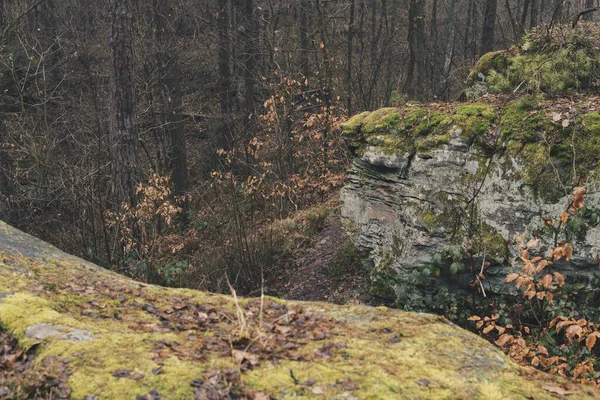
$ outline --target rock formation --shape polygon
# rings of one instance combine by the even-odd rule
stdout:
[[[574,257],[568,262],[563,260],[555,265],[574,283],[590,286],[598,281],[600,242],[600,98],[585,91],[597,86],[600,57],[598,43],[578,32],[562,27],[548,45],[546,37],[528,36],[520,46],[484,56],[469,78],[473,85],[479,80],[478,91],[500,93],[510,89],[510,94],[490,94],[464,103],[412,105],[361,113],[343,125],[345,135],[356,156],[348,184],[342,194],[342,213],[356,233],[357,246],[370,253],[373,262],[371,274],[376,292],[402,305],[418,302],[422,294],[411,292],[411,284],[435,281],[450,294],[469,290],[469,282],[489,293],[507,293],[512,285],[503,284],[506,274],[518,268],[514,261],[519,249],[513,243],[518,236],[542,238],[542,243],[568,242],[574,245]],[[566,229],[558,237],[548,221],[555,222],[572,200],[573,187],[582,182],[586,189],[586,207],[567,223]],[[553,78],[535,72],[548,67]],[[543,90],[554,95],[568,93],[570,97],[549,97]],[[479,284],[476,277],[481,271],[484,276]]]

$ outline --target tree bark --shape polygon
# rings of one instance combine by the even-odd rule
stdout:
[[[493,51],[495,42],[495,29],[497,13],[497,0],[485,0],[484,9],[484,19],[482,29],[482,41],[480,55],[483,55],[489,52]]]
[[[110,47],[111,59],[109,72],[111,80],[110,87],[111,97],[110,120],[110,128],[112,159],[112,172],[113,178],[112,187],[114,207],[119,211],[124,203],[136,204],[136,185],[138,181],[138,140],[135,113],[136,97],[135,90],[132,21],[130,10],[129,0],[107,0],[111,24]]]
[[[300,10],[299,38],[300,40],[300,67],[301,71],[305,78],[307,78],[311,75],[310,73],[309,54],[310,48],[308,34],[308,10],[310,5],[308,0],[305,0],[300,2],[299,6]]]
[[[409,59],[407,73],[407,77],[405,83],[405,92],[418,100],[422,100],[424,93],[423,89],[425,68],[425,53],[424,49],[425,43],[425,0],[411,0],[409,12],[409,28],[408,32],[409,52]]]
[[[538,24],[539,9],[538,0],[531,0],[531,3],[530,8],[531,6],[530,15],[530,26],[529,24],[530,29],[531,29],[535,28]]]
[[[245,46],[244,44],[245,54],[244,83],[245,92],[244,99],[244,109],[246,116],[250,121],[254,121],[254,106],[255,90],[254,73],[256,61],[256,34],[254,16],[254,0],[245,0],[244,4],[245,30]]]
[[[347,61],[346,75],[347,97],[347,105],[348,115],[352,115],[353,110],[352,107],[352,74],[353,52],[354,27],[355,13],[355,0],[350,0],[349,19],[348,27],[347,50]]]
[[[586,0],[585,3],[585,9],[590,9],[595,7],[595,0]],[[583,18],[584,20],[589,21],[593,20],[594,15],[592,14],[594,13],[588,13],[583,16]]]
[[[154,0],[155,12],[155,24],[160,50],[158,56],[160,78],[158,83],[159,95],[163,104],[163,118],[164,134],[167,143],[166,154],[166,163],[174,188],[174,195],[184,198],[180,203],[184,211],[184,218],[187,212],[188,177],[187,170],[187,153],[182,114],[182,99],[179,78],[181,74],[179,63],[179,56],[175,44],[176,40],[175,33],[176,22],[174,18],[175,14],[173,7],[172,0]],[[168,48],[172,50],[167,53]]]
[[[230,116],[233,109],[233,95],[231,87],[230,48],[230,34],[229,27],[230,17],[228,11],[228,1],[221,5],[217,15],[218,53],[218,80],[217,85],[220,111],[223,121],[221,136],[219,141],[221,141],[226,150],[231,150],[233,147],[234,138],[232,133]]]
[[[416,88],[415,95],[418,100],[424,100],[424,89],[426,68],[425,45],[426,40],[425,37],[425,6],[426,0],[416,0],[415,3],[416,7],[415,18],[415,45],[416,49],[415,56],[416,82]]]
[[[530,0],[524,0],[522,12],[520,22],[520,28],[521,34],[525,31],[527,22],[527,17],[529,12]]]
[[[444,94],[448,89],[448,78],[451,70],[454,53],[458,22],[456,18],[456,12],[458,4],[458,0],[452,0],[450,10],[447,21],[446,26],[448,26],[450,30],[444,56],[444,62],[443,73],[444,85],[439,89],[441,89],[438,93],[439,98],[445,95]]]

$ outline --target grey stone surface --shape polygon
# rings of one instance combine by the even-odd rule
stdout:
[[[407,277],[412,271],[431,263],[435,255],[455,245],[463,249],[472,248],[484,223],[490,232],[500,234],[505,241],[514,240],[519,234],[529,238],[544,227],[542,217],[556,219],[569,206],[572,196],[568,193],[554,203],[542,201],[523,180],[517,178],[522,168],[518,161],[507,155],[492,157],[460,140],[460,130],[454,128],[450,142],[430,151],[410,157],[380,152],[370,148],[355,160],[349,174],[349,182],[341,193],[342,216],[357,229],[356,243],[360,249],[368,251],[376,268],[384,268],[400,277]],[[452,285],[466,287],[475,277],[484,255],[491,266],[486,272],[485,289],[489,292],[504,292],[510,290],[504,282],[506,274],[519,268],[514,261],[518,253],[518,246],[508,246],[505,257],[493,256],[484,248],[472,257],[473,265],[462,274],[452,278]],[[556,267],[566,275],[589,281],[599,268],[594,258],[600,251],[600,225],[588,226],[584,236],[574,241],[574,256],[571,261],[557,263]],[[586,204],[590,207],[600,208],[600,183],[592,182],[587,184]]]
[[[43,340],[49,338],[57,338],[61,340],[76,342],[85,342],[93,340],[94,336],[90,331],[72,328],[68,328],[62,325],[57,325],[46,323],[42,323],[28,327],[25,332],[25,337],[37,340]]]

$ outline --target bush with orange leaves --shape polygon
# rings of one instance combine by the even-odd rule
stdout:
[[[565,290],[565,277],[552,269],[552,264],[561,259],[570,260],[574,250],[570,243],[556,241],[569,219],[574,216],[584,207],[586,187],[581,186],[574,189],[572,202],[556,222],[546,219],[544,225],[554,231],[555,243],[545,255],[540,250],[540,238],[527,241],[522,236],[516,240],[520,247],[520,260],[523,265],[521,271],[509,274],[504,281],[514,284],[523,296],[510,306],[513,311],[518,310],[519,316],[507,319],[512,323],[500,323],[502,319],[498,313],[483,317],[475,315],[469,318],[482,334],[504,350],[510,357],[523,364],[530,365],[549,372],[594,386],[600,385],[600,375],[596,371],[600,369],[600,361],[597,356],[600,350],[600,332],[596,323],[577,315],[582,311],[575,308],[573,298],[579,294]]]

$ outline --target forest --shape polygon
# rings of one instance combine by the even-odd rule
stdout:
[[[245,291],[260,288],[261,270],[272,268],[277,246],[267,227],[293,213],[324,201],[341,186],[349,159],[339,134],[339,123],[350,114],[413,101],[448,101],[462,97],[467,73],[481,54],[508,46],[538,24],[567,20],[585,8],[594,6],[593,1],[333,1],[129,1],[99,2],[46,0],[38,2],[4,0],[0,12],[2,31],[1,73],[1,217],[5,221],[54,244],[64,250],[148,282],[225,291],[224,276],[229,273]]]
[[[58,295],[96,296],[75,312],[96,318],[113,318],[110,299],[123,290],[133,297],[114,306],[120,317],[138,296],[146,310],[179,335],[188,325],[177,318],[196,307],[190,318],[204,327],[221,330],[226,313],[239,324],[239,333],[225,333],[211,351],[227,352],[228,341],[239,373],[260,368],[276,352],[291,360],[303,359],[283,343],[307,336],[319,341],[337,329],[328,317],[295,308],[294,329],[278,324],[286,315],[274,301],[263,311],[264,295],[287,299],[385,307],[439,314],[487,339],[517,362],[575,381],[547,391],[558,397],[580,390],[567,385],[600,384],[599,307],[596,285],[600,284],[600,170],[599,166],[600,4],[595,0],[146,0],[0,0],[0,220],[61,250],[141,283],[232,295],[236,303],[225,311],[180,304],[187,293],[170,301],[94,270],[95,282],[65,260],[65,276],[84,282],[88,290],[62,282],[54,271],[40,290],[60,313],[72,313],[70,300]],[[48,391],[50,398],[68,398],[74,388],[63,365],[51,367],[61,384],[32,378],[32,387],[14,390],[11,355],[20,350],[8,335],[24,343],[10,305],[2,306],[3,287],[37,288],[5,275],[0,268],[0,398],[33,398]],[[221,371],[193,385],[196,398],[287,398],[259,382],[260,393]],[[15,247],[9,228],[0,228],[0,255],[12,260]],[[264,311],[273,348],[249,337],[262,337]],[[334,389],[355,390],[355,381],[335,377]],[[260,297],[261,304],[238,304],[238,296]],[[331,347],[316,355],[327,359],[345,347]],[[323,396],[312,384],[296,393]],[[128,371],[110,377],[137,381]],[[483,388],[469,398],[488,398]],[[43,266],[52,272],[56,267],[44,258]],[[433,319],[427,332],[441,329]],[[26,364],[28,349],[18,356]],[[293,385],[301,385],[290,368]]]

